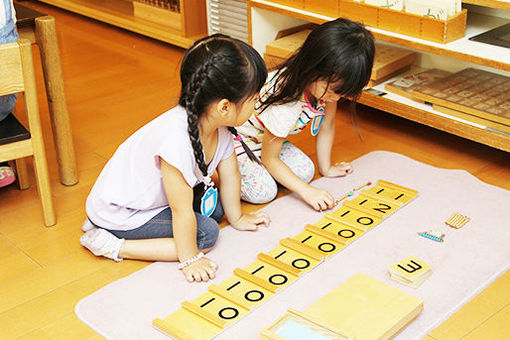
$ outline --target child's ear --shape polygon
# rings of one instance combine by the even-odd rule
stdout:
[[[217,108],[216,106],[217,111],[222,117],[226,117],[230,113],[231,107],[233,104],[227,99],[222,99],[217,102]]]

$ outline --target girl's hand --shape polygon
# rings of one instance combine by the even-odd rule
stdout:
[[[321,174],[326,177],[342,177],[353,172],[353,168],[351,164],[347,162],[342,162],[338,163],[333,164],[335,165],[330,166],[330,168],[325,171],[321,171]]]
[[[195,262],[183,268],[182,267],[182,271],[188,281],[191,282],[195,281],[198,282],[206,282],[210,279],[214,279],[216,270],[218,269],[218,265],[214,262],[203,256],[202,258]]]
[[[263,226],[268,227],[271,221],[269,217],[266,213],[262,212],[255,212],[253,213],[243,214],[235,223],[231,223],[231,226],[236,229],[242,231],[257,231],[259,226]]]
[[[317,188],[310,185],[305,192],[301,196],[305,202],[309,204],[313,209],[320,211],[326,210],[334,207],[335,201],[332,195],[327,191],[323,189]]]

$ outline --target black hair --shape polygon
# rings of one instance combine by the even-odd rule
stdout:
[[[356,100],[365,86],[369,82],[372,69],[375,51],[374,39],[371,33],[360,23],[344,18],[339,18],[333,21],[327,22],[314,28],[303,44],[289,59],[279,66],[278,70],[274,76],[276,87],[273,92],[266,97],[257,109],[261,112],[271,105],[276,104],[282,104],[299,100],[308,85],[318,80],[328,80],[328,86],[334,82],[340,84],[333,90],[338,94],[351,99]]]
[[[180,70],[181,88],[179,103],[186,110],[188,117],[188,132],[193,149],[195,159],[203,175],[207,177],[207,165],[204,160],[203,149],[199,135],[198,124],[200,116],[205,113],[209,105],[215,101],[225,99],[237,104],[259,93],[267,77],[267,71],[263,59],[252,47],[241,41],[222,34],[215,34],[196,41],[185,53]],[[229,131],[237,136],[237,130],[233,127],[228,127]],[[242,142],[244,149],[252,154],[248,147]]]

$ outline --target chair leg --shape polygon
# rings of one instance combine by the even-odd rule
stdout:
[[[18,43],[20,47],[21,62],[23,69],[23,78],[25,87],[24,98],[25,108],[28,120],[34,159],[34,165],[36,176],[38,189],[42,205],[44,217],[45,225],[50,226],[54,225],[56,221],[53,205],[50,186],[50,181],[46,159],[38,105],[34,71],[31,43],[27,40],[20,40]]]
[[[36,41],[40,48],[42,65],[46,87],[50,117],[51,119],[57,158],[61,180],[61,183],[67,186],[75,185],[78,181],[78,177],[69,116],[64,86],[60,54],[54,18],[50,16],[35,18],[35,29]]]
[[[15,159],[16,174],[17,178],[18,186],[20,190],[24,190],[29,188],[28,171],[27,172],[26,158],[21,158],[16,160]]]
[[[44,156],[44,152],[41,154],[34,151],[34,161],[37,183],[43,211],[45,224],[48,228],[56,223],[55,214],[52,199],[50,185],[50,180],[46,160]]]

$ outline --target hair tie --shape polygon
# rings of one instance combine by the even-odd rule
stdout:
[[[242,140],[242,136],[239,134],[235,136],[234,139],[235,140],[241,142]]]

